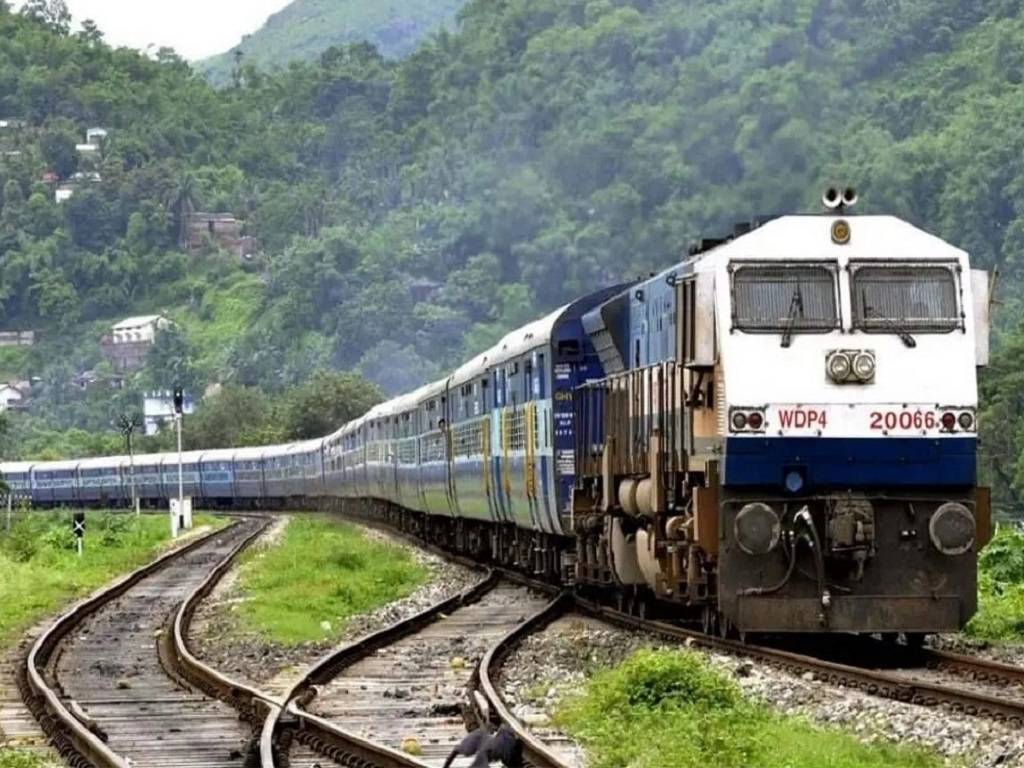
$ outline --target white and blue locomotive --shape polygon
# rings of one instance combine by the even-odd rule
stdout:
[[[987,363],[989,287],[986,274],[972,270],[966,253],[893,216],[849,216],[852,192],[829,191],[826,214],[785,216],[745,227],[724,241],[705,241],[680,263],[647,280],[590,294],[516,331],[442,380],[385,403],[324,439],[286,445],[186,453],[185,492],[209,506],[359,506],[364,513],[386,516],[436,543],[588,589],[614,591],[636,607],[654,603],[702,620],[708,631],[775,632],[851,631],[920,633],[960,629],[976,609],[976,553],[989,536],[988,494],[976,484],[976,367]],[[0,466],[14,493],[42,505],[115,503],[130,498],[132,470],[126,457]],[[177,455],[136,456],[133,483],[142,500],[158,503],[177,493]]]

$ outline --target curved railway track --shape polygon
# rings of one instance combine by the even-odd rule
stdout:
[[[240,720],[239,711],[185,684],[184,680],[203,681],[202,687],[242,696],[231,683],[192,658],[185,640],[188,619],[195,604],[233,560],[267,525],[267,519],[249,517],[168,553],[64,613],[31,647],[24,667],[23,696],[58,751],[73,766],[179,766],[228,767],[258,764],[251,727]]]
[[[551,602],[523,585],[512,583],[489,571],[474,587],[415,616],[370,635],[322,659],[288,695],[283,712],[266,720],[262,743],[273,746],[273,753],[263,755],[263,766],[311,767],[325,756],[343,765],[385,768],[441,767],[454,746],[464,738],[468,729],[492,715],[505,719],[491,694],[476,692],[475,658],[488,658],[494,645]],[[533,762],[542,768],[558,768],[560,762]],[[408,751],[409,740],[414,740],[419,749]],[[479,668],[486,678],[486,663]]]

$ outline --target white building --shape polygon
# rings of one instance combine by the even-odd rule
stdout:
[[[135,343],[145,343],[152,344],[158,331],[168,328],[171,322],[161,315],[150,315],[127,318],[112,326],[112,341],[113,345]]]
[[[169,391],[148,392],[144,397],[143,412],[145,433],[148,437],[157,434],[164,426],[172,424],[175,416],[173,397],[173,393]],[[187,395],[183,404],[184,414],[193,414],[195,407],[193,398]]]
[[[88,128],[86,135],[86,140],[88,144],[97,147],[108,137],[108,130],[98,127]]]
[[[23,405],[25,400],[25,395],[21,387],[14,384],[4,383],[0,385],[0,413]]]

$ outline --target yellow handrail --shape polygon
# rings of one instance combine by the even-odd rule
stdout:
[[[510,451],[510,411],[507,407],[502,414],[502,433],[503,455],[503,480],[504,490],[508,498],[511,499],[510,464],[509,449]]]
[[[492,461],[491,460],[491,423],[489,417],[483,421],[482,426],[481,438],[482,442],[482,452],[484,457],[483,468],[483,476],[485,493],[489,498],[492,494],[490,473]]]
[[[537,410],[536,403],[531,402],[525,405],[525,434],[526,438],[525,453],[525,462],[524,466],[526,494],[529,499],[536,499],[536,431],[536,416]]]

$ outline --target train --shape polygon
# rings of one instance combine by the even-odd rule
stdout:
[[[653,610],[723,635],[858,632],[913,639],[962,628],[976,610],[978,552],[992,535],[989,492],[977,484],[977,369],[988,364],[990,285],[988,273],[972,269],[968,253],[898,217],[855,213],[856,192],[836,186],[825,193],[822,212],[776,216],[738,225],[727,237],[701,241],[664,271],[590,293],[515,331],[441,380],[379,405],[322,439],[261,447],[188,452],[182,456],[184,493],[202,506],[239,508],[341,508],[380,518],[453,551],[519,569],[645,614]],[[164,503],[178,493],[178,454],[0,465],[13,494],[41,507],[123,503],[135,493],[147,504]]]

